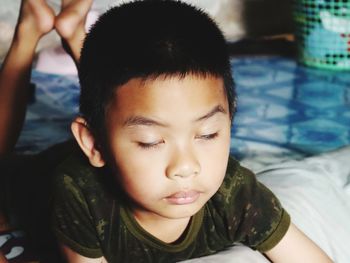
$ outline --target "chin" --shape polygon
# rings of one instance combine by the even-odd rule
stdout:
[[[205,204],[206,203],[202,203],[203,204],[180,205],[175,206],[177,207],[171,209],[167,215],[168,218],[177,219],[187,218],[191,217],[197,213]]]

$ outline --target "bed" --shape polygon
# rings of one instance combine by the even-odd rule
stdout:
[[[350,259],[350,250],[346,247],[350,240],[350,146],[350,122],[350,73],[324,71],[303,67],[297,64],[293,58],[273,55],[259,56],[248,56],[233,57],[231,61],[238,97],[238,109],[232,129],[231,153],[245,165],[257,173],[258,179],[272,189],[292,216],[293,222],[329,254],[336,263],[347,263]],[[34,69],[31,80],[36,86],[35,93],[28,106],[28,111],[23,131],[16,148],[17,152],[28,153],[38,152],[55,143],[71,138],[69,123],[78,111],[79,84],[76,75],[44,73]],[[266,258],[257,252],[238,244],[234,247],[211,256],[187,261],[196,263],[203,262],[268,262]]]

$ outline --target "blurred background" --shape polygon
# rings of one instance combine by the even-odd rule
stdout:
[[[217,22],[223,31],[228,41],[235,41],[247,37],[252,37],[267,36],[291,33],[293,28],[292,17],[292,0],[198,0],[185,0],[184,2],[191,3],[207,11]],[[12,37],[18,14],[20,0],[0,0],[0,59],[1,61],[8,48]],[[92,10],[91,19],[93,20],[94,16],[104,11],[110,7],[129,0],[98,0],[94,2]],[[53,32],[45,37],[45,38],[40,44],[40,49],[57,44],[59,40],[57,35]],[[47,0],[50,4],[57,12],[59,10],[60,0]]]

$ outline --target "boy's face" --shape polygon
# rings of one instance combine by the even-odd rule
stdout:
[[[144,220],[175,219],[192,217],[212,196],[217,191],[223,180],[227,166],[230,142],[230,128],[231,124],[227,99],[224,92],[223,79],[210,76],[204,77],[189,75],[183,78],[175,77],[143,81],[139,79],[133,79],[118,88],[106,114],[107,136],[113,163],[118,170],[118,179],[129,197],[133,200],[135,205],[132,210],[136,218],[140,221]]]

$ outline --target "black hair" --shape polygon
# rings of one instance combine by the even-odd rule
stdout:
[[[160,76],[179,76],[183,77],[189,74],[193,74],[205,77],[209,75],[222,78],[224,82],[225,91],[229,104],[230,113],[232,117],[235,110],[235,95],[227,44],[221,31],[212,19],[201,10],[180,1],[160,0],[150,0],[148,1],[134,1],[112,8],[102,15],[89,31],[83,45],[79,67],[79,77],[81,86],[80,111],[90,129],[97,139],[105,135],[105,112],[115,89],[124,84],[133,78],[156,78]]]

